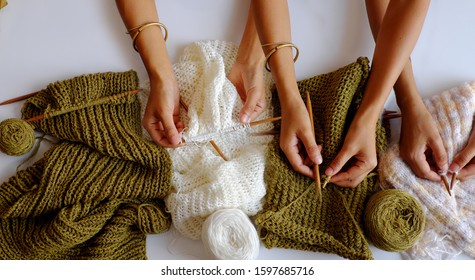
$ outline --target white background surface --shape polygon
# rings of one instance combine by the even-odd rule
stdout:
[[[64,0],[10,0],[9,5],[0,11],[0,101],[8,99],[45,88],[49,83],[88,73],[107,71],[124,71],[132,69],[137,71],[142,82],[147,79],[141,60],[132,47],[113,0],[84,0],[80,1]],[[300,49],[300,57],[296,65],[297,78],[302,79],[334,70],[353,61],[359,56],[368,56],[371,60],[374,44],[370,31],[363,0],[289,0],[292,22],[293,41]],[[435,94],[466,81],[475,80],[475,35],[473,37],[475,1],[450,1],[434,0],[431,4],[424,28],[412,57],[415,75],[422,96]],[[171,59],[174,63],[185,46],[194,41],[219,39],[239,43],[246,19],[249,4],[249,0],[158,0],[157,5],[161,21],[166,24],[170,32],[167,45]],[[201,243],[182,237],[173,229],[166,233],[148,236],[147,251],[149,259],[206,259]],[[340,259],[335,255],[280,249],[268,250],[261,246],[260,259]],[[0,183],[15,175],[16,168],[25,157],[11,157],[0,153]],[[0,120],[12,117],[20,117],[21,102],[0,107]],[[399,254],[385,252],[372,247],[375,259],[400,259]],[[397,108],[392,94],[385,108]],[[42,150],[48,147],[44,144]]]

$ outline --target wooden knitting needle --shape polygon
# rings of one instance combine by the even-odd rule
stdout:
[[[52,111],[41,115],[30,118],[25,120],[26,122],[30,122],[42,120],[46,118],[57,116],[72,112],[78,110],[93,106],[99,105],[106,104],[115,100],[117,100],[126,96],[136,94],[141,91],[141,89],[133,90],[116,94],[111,96],[106,96],[92,101],[88,103],[79,104],[63,110]]]
[[[320,179],[319,166],[318,164],[314,164],[315,181],[316,193],[317,197],[321,202],[322,197]],[[312,127],[314,127],[313,114],[312,106],[311,104],[310,95],[309,91],[306,91],[306,105],[310,120],[311,126]],[[315,132],[313,129],[313,134],[315,138]]]
[[[4,101],[5,102],[0,103],[0,107],[1,105],[5,105],[13,103],[27,99],[36,95],[39,92],[35,92],[21,96],[8,100]]]
[[[210,140],[209,142],[217,152],[223,159],[223,160],[228,161],[228,159],[224,154],[217,144],[216,144],[214,140]],[[180,104],[187,113],[188,111],[188,107],[186,103],[180,98],[179,103],[180,101]]]
[[[257,125],[270,122],[281,120],[282,117],[280,116],[276,117],[274,117],[270,118],[257,121],[250,122],[250,125],[251,127]]]
[[[446,189],[450,196],[451,196],[451,194],[450,185],[449,185],[447,177],[445,173],[440,173],[439,171],[439,174],[441,177],[443,181],[443,183]]]

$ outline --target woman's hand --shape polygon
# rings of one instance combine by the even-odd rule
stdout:
[[[311,126],[309,116],[303,101],[292,105],[288,103],[282,105],[282,124],[280,138],[280,147],[286,156],[294,170],[306,176],[314,178],[315,175],[311,166],[314,164],[322,164],[322,158],[320,153],[321,147],[317,146],[313,132],[313,126]]]
[[[450,172],[458,172],[457,179],[464,181],[465,180],[475,177],[475,134],[473,130],[472,131],[469,140],[465,148],[456,155],[451,164],[449,168]]]
[[[180,103],[180,98],[177,84],[175,76],[172,74],[167,77],[162,81],[155,79],[150,79],[150,93],[142,123],[144,127],[148,132],[154,141],[158,144],[165,147],[176,147],[181,141],[179,133],[185,128],[179,117]]]
[[[368,128],[368,122],[358,121],[356,118],[352,123],[345,138],[345,140],[342,148],[329,166],[325,171],[326,176],[332,176],[331,182],[342,187],[355,187],[360,183],[361,183],[368,173],[372,171],[377,166],[377,160],[375,138],[375,125],[371,124]]]
[[[263,76],[263,60],[259,60],[255,63],[241,62],[239,57],[234,64],[227,78],[233,83],[237,90],[241,100],[243,103],[243,108],[241,109],[239,117],[242,123],[246,123],[255,119],[263,112],[266,106],[265,101],[265,96]],[[263,58],[262,51],[260,48],[258,50]]]
[[[447,160],[447,155],[441,138],[437,128],[430,114],[422,103],[418,107],[402,111],[402,117],[400,143],[400,156],[412,169],[416,176],[434,181],[440,181],[441,178],[438,172],[446,172],[448,167]]]

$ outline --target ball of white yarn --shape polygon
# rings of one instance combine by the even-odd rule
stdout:
[[[259,253],[260,241],[255,228],[248,216],[242,211],[238,209],[223,209],[217,211],[208,217],[205,221],[202,228],[202,239],[205,249],[210,257],[223,260],[249,260],[256,259]]]

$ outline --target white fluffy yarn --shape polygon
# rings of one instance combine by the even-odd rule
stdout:
[[[239,209],[223,209],[217,211],[208,217],[204,223],[202,229],[202,240],[207,254],[212,258],[223,260],[252,260],[257,258],[259,254],[260,241],[255,228],[248,216]]]
[[[220,209],[233,208],[239,209],[249,216],[257,214],[261,209],[266,190],[263,176],[265,164],[264,152],[267,144],[272,138],[271,136],[253,136],[249,133],[266,131],[274,128],[271,123],[246,128],[240,123],[238,116],[243,104],[235,87],[227,78],[237,54],[237,47],[230,43],[219,41],[195,42],[187,47],[177,63],[173,66],[179,87],[181,98],[188,107],[187,113],[182,108],[180,116],[186,127],[182,137],[196,143],[175,149],[169,149],[173,164],[172,180],[173,188],[165,201],[176,229],[185,236],[196,240],[201,238],[202,226],[207,217]],[[265,88],[267,110],[260,115],[259,119],[272,117],[271,98],[271,90],[272,80],[270,75],[264,72]],[[225,162],[207,141],[210,136],[230,160]],[[234,129],[229,133],[223,133],[235,127],[244,129]]]
[[[475,179],[471,179],[457,183],[452,192],[452,196],[449,196],[441,182],[434,182],[416,177],[410,168],[399,156],[399,145],[394,145],[380,158],[379,169],[381,183],[384,188],[393,188],[403,189],[407,191],[420,201],[423,206],[426,217],[426,226],[423,234],[415,245],[404,253],[404,258],[419,259],[443,259],[453,257],[461,250],[475,258]],[[438,127],[450,163],[456,154],[466,146],[472,129],[475,110],[475,82],[450,89],[440,94],[424,100],[426,106]]]

